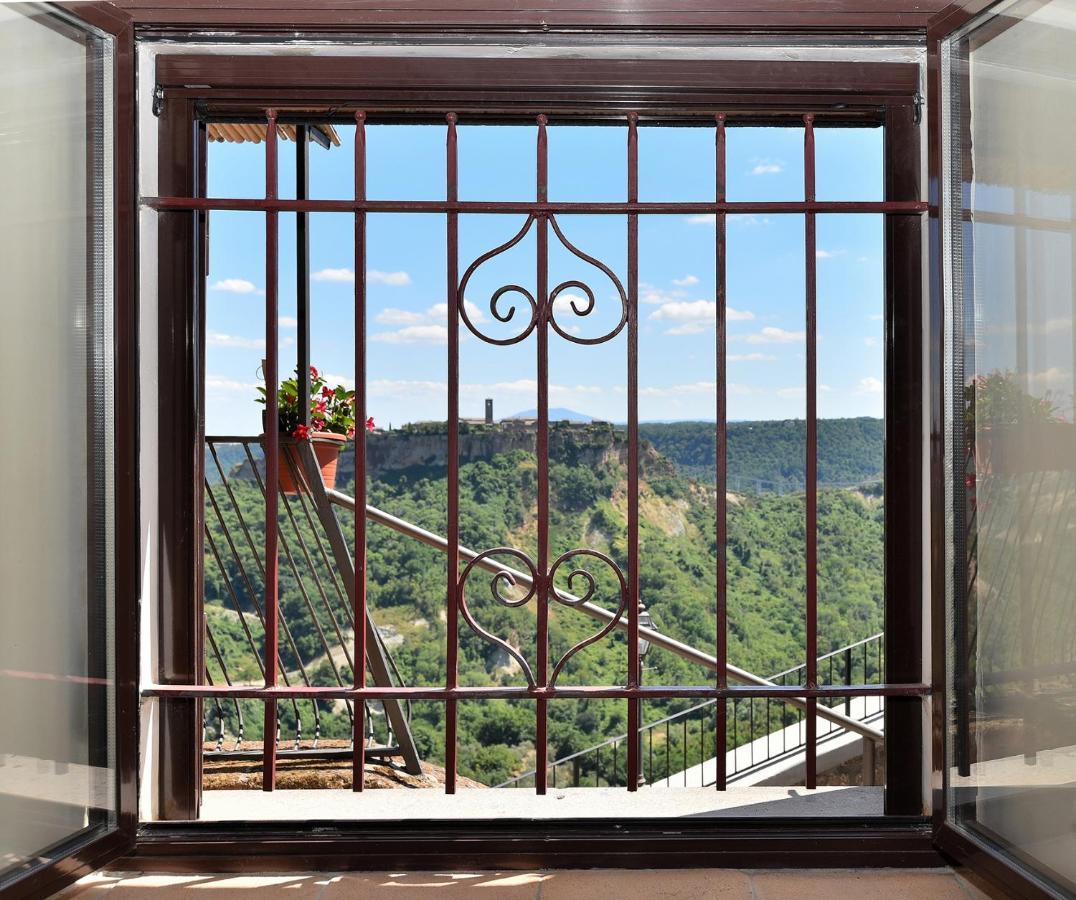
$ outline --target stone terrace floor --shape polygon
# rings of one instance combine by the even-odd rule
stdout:
[[[614,900],[692,900],[709,897],[724,900],[838,900],[843,897],[863,900],[976,900],[989,896],[948,868],[933,869],[827,870],[741,870],[719,869],[669,870],[568,870],[527,872],[421,873],[344,873],[260,875],[167,875],[94,873],[69,888],[60,896],[85,900],[107,896],[119,900],[147,897],[153,900],[205,900],[209,898],[257,898],[261,900],[334,900],[341,898],[399,900],[445,897],[542,900]]]

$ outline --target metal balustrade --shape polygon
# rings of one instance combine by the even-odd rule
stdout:
[[[643,725],[638,734],[643,779],[646,783],[688,787],[713,785],[713,779],[705,778],[704,765],[712,756],[715,700],[709,700]],[[805,747],[803,728],[796,728],[796,740],[788,741],[788,726],[802,724],[802,710],[781,698],[733,698],[730,702],[728,748],[747,747],[752,751],[743,765],[737,753],[726,773],[730,781]],[[622,734],[551,762],[546,768],[549,782],[554,786],[577,787],[592,785],[624,786],[626,773],[619,763],[626,759],[627,734]],[[880,683],[884,667],[884,633],[877,634],[818,657],[818,672],[826,672],[828,684]],[[786,687],[802,684],[806,666],[802,664],[769,677],[769,681]],[[532,787],[536,773],[534,769],[499,784],[495,787]],[[755,740],[779,734],[781,743],[767,744],[765,753],[754,754]],[[844,709],[845,715],[852,716],[852,697],[824,700]],[[844,728],[828,720],[818,734],[820,740]],[[687,773],[696,765],[700,766],[697,784]],[[876,717],[878,710],[868,708],[860,721]],[[673,753],[674,737],[680,737],[678,749]]]
[[[355,499],[304,477],[289,454],[282,454],[297,481],[308,490],[281,497],[278,531],[282,558],[296,583],[296,594],[314,623],[320,652],[316,658],[302,660],[282,602],[279,619],[284,640],[278,663],[284,684],[313,685],[312,663],[327,662],[335,684],[346,688],[349,676],[332,658],[337,652],[352,666],[347,631],[354,627],[348,598],[354,571],[335,515],[327,516],[318,501],[354,510]],[[236,469],[241,477],[256,484],[263,499],[265,488],[259,437],[207,437],[206,517],[206,550],[226,588],[225,598],[242,626],[247,651],[262,675],[261,650],[248,618],[264,621],[258,598],[262,571],[254,534],[263,523],[246,522],[235,491],[236,472],[227,472],[219,451],[224,444],[243,448]],[[707,758],[706,719],[717,703],[712,699],[640,728],[643,779],[651,781],[659,770],[670,773],[671,729],[683,729],[682,769],[689,768],[688,738],[695,736],[693,721],[699,723],[703,762]],[[627,758],[627,735],[621,735],[549,764],[550,784],[622,784],[619,774]],[[772,723],[788,724],[789,715],[802,722],[805,699],[792,697],[734,697],[729,702],[730,749],[770,732]],[[817,658],[817,671],[828,673],[828,684],[880,684],[883,667],[881,634]],[[210,696],[207,703],[206,736],[214,745],[208,756],[260,755],[261,751],[245,745],[243,702],[239,697]],[[289,699],[297,727],[286,743],[277,734],[278,756],[351,756],[352,747],[321,747],[321,705],[332,701],[296,696]],[[379,712],[397,707],[396,700],[366,701],[366,758],[387,758],[404,754],[396,733],[405,731]],[[881,743],[882,732],[850,715],[850,697],[835,697],[818,704],[817,714],[829,724],[820,737],[840,729],[859,734],[870,743]],[[446,553],[447,539],[368,505],[365,519]],[[717,658],[651,628],[639,626],[640,639],[710,670],[717,670]],[[615,629],[628,630],[623,610],[614,613],[559,588],[552,588],[553,599]],[[238,680],[225,663],[210,618],[206,618],[207,684],[214,685],[214,670],[229,688],[259,682]],[[805,664],[765,679],[729,664],[724,668],[730,681],[763,687],[801,686]],[[508,576],[524,590],[534,587],[531,576],[460,545],[459,559],[491,574]],[[383,658],[395,686],[404,682],[375,627],[367,651]],[[654,733],[664,728],[666,766],[654,763]],[[410,701],[399,703],[404,724],[410,721]],[[312,726],[313,738],[303,742],[304,714]],[[519,786],[535,776],[533,771],[505,783]],[[223,537],[223,547],[210,528],[210,517]],[[345,698],[349,721],[353,721],[353,704]],[[255,613],[243,611],[244,596]],[[573,772],[566,782],[563,772],[567,765]],[[230,574],[226,561],[234,562],[235,574]],[[405,743],[413,747],[408,729]]]

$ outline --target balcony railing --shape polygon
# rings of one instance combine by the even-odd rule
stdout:
[[[715,782],[706,774],[706,761],[712,757],[715,700],[709,700],[641,726],[638,737],[644,782],[654,784],[708,787]],[[730,751],[745,747],[747,754],[733,752],[726,771],[729,782],[805,748],[802,709],[780,698],[733,698],[729,705]],[[626,785],[626,749],[629,735],[622,734],[558,759],[547,765],[547,778],[554,787],[617,786]],[[827,672],[827,684],[879,684],[884,667],[884,633],[880,633],[818,657],[818,672]],[[864,724],[876,718],[881,709],[880,701],[854,711],[852,697],[826,699],[825,703]],[[806,666],[800,665],[768,677],[770,682],[784,686],[802,685]],[[497,787],[534,787],[535,769],[501,783]],[[818,728],[818,741],[845,729],[828,720]],[[756,745],[769,736],[775,737],[756,751]],[[688,774],[697,766],[697,779]],[[870,766],[864,768],[870,784]]]
[[[284,685],[348,687],[352,679],[351,634],[355,626],[349,596],[355,573],[344,535],[332,506],[355,510],[354,497],[316,485],[315,489],[287,495],[280,489],[278,531],[281,558],[304,616],[313,625],[314,649],[303,652],[290,627],[286,603],[280,606],[281,644],[278,663]],[[219,678],[229,687],[258,686],[264,674],[258,628],[264,629],[264,614],[258,601],[264,577],[257,532],[265,525],[245,519],[235,478],[255,486],[263,503],[266,483],[258,437],[224,437],[206,439],[206,567],[215,572],[223,608],[238,621],[251,670],[245,679],[232,669],[220,648],[221,612],[206,618],[206,684],[213,685]],[[715,741],[706,739],[716,701],[709,700],[639,728],[639,747],[643,779],[653,784],[710,758]],[[804,721],[805,699],[794,697],[733,697],[729,703],[730,750],[780,732],[782,745],[764,756],[767,761],[806,745],[804,729],[797,729],[797,740],[789,743],[786,726]],[[550,784],[564,786],[625,785],[628,735],[620,735],[553,762],[546,768]],[[419,771],[419,762],[410,728],[410,701],[365,700],[366,759],[402,758],[410,770]],[[323,706],[334,701],[296,696],[288,698],[295,726],[288,735],[276,734],[278,757],[350,757],[355,749],[350,741],[323,743],[322,724]],[[262,756],[258,741],[245,741],[243,702],[239,697],[209,696],[206,705],[205,737],[208,757]],[[815,667],[828,685],[881,684],[883,642],[880,634],[819,657]],[[817,738],[838,731],[857,733],[872,746],[881,743],[882,732],[852,712],[852,696],[823,698],[816,715],[826,721]],[[404,681],[376,626],[367,622],[369,664],[377,685],[401,687]],[[447,539],[369,505],[366,520],[445,553]],[[458,550],[460,562],[509,579],[525,591],[534,587],[531,575],[461,545]],[[655,630],[640,626],[640,637],[656,647],[714,671],[717,658]],[[552,599],[617,630],[627,631],[626,617],[554,586]],[[765,679],[732,665],[725,665],[728,680],[737,684],[787,688],[803,684],[805,664]],[[499,786],[530,786],[536,774],[533,770]],[[752,756],[742,767],[735,761],[729,778],[766,761]],[[282,454],[298,485],[306,481],[289,454]],[[344,699],[349,722],[354,722],[352,701]],[[221,460],[224,446],[231,448],[229,461]],[[675,735],[683,735],[674,754]]]

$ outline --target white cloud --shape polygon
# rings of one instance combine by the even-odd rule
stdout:
[[[448,311],[448,303],[437,303],[420,312],[395,308],[385,308],[375,315],[375,321],[382,324],[404,326],[395,331],[381,332],[372,335],[371,340],[394,344],[426,343],[435,344],[446,344],[448,335],[447,321]],[[464,300],[465,307],[471,322],[477,324],[485,321],[480,308],[469,300]]]
[[[755,164],[750,171],[750,174],[756,176],[781,173],[784,169],[785,165],[783,161],[764,158],[756,158],[752,160]]]
[[[347,283],[354,283],[355,279],[355,274],[353,270],[349,268],[327,268],[314,272],[311,276],[312,280],[320,282]]]
[[[296,318],[288,316],[280,316],[279,320],[279,326],[282,328],[296,328],[298,324],[298,320]]]
[[[842,249],[834,250],[833,251],[820,248],[816,250],[816,259],[831,259],[845,254],[846,250]]]
[[[1061,387],[1070,388],[1072,384],[1072,372],[1055,366],[1040,372],[1034,372],[1029,374],[1028,378],[1031,383],[1041,388],[1052,389]]]
[[[872,376],[863,377],[859,382],[859,388],[857,393],[864,394],[882,394],[884,390],[883,382],[877,378]]]
[[[873,314],[868,316],[869,320],[874,321],[880,321],[884,318],[882,314]]]
[[[375,321],[383,324],[396,325],[416,324],[424,321],[426,317],[423,313],[413,311],[394,308],[385,308],[376,314]]]
[[[206,345],[210,347],[260,349],[265,349],[265,342],[264,338],[251,338],[211,332],[206,334]]]
[[[728,214],[726,218],[727,224],[732,227],[747,226],[745,227],[770,225],[772,220],[768,217],[745,214]],[[688,223],[694,225],[715,225],[717,217],[713,214],[695,214],[685,218]]]
[[[410,275],[405,271],[387,272],[376,270],[367,270],[367,282],[374,284],[382,284],[390,286],[405,286],[412,283]]]
[[[442,381],[382,379],[368,382],[368,394],[372,397],[384,399],[396,397],[423,398],[447,396],[447,383]],[[520,402],[534,398],[539,384],[533,379],[519,379],[513,381],[490,383],[460,383],[460,396],[466,398],[481,398],[498,395],[503,396],[507,395]],[[551,399],[582,395],[601,395],[608,392],[606,388],[596,385],[566,385],[551,383],[549,389]],[[330,380],[335,376],[325,376]]]
[[[700,282],[698,277],[692,274],[688,274],[681,278],[672,280],[673,284],[679,287],[688,287],[696,285]]]
[[[677,300],[686,299],[689,295],[687,291],[680,289],[671,290],[655,286],[645,282],[639,282],[639,299],[641,303],[655,305]]]
[[[747,335],[742,339],[752,344],[779,343],[804,343],[806,335],[804,331],[789,331],[775,326],[766,326],[759,332]]]
[[[320,282],[345,283],[354,283],[355,279],[355,274],[353,270],[349,268],[327,268],[314,272],[311,276],[312,280]]]
[[[868,336],[864,338],[864,343],[866,347],[870,348],[874,348],[880,346],[880,342],[877,338]]]
[[[423,324],[406,326],[396,331],[377,333],[371,336],[371,340],[391,344],[412,344],[416,343],[444,345],[448,340],[448,330],[446,326],[433,324]]]
[[[639,389],[640,397],[667,399],[687,397],[701,395],[709,397],[715,395],[717,384],[713,381],[697,381],[697,382],[660,386],[644,386]],[[726,393],[736,395],[744,395],[752,393],[753,389],[747,386],[729,382],[726,386]]]
[[[210,286],[210,290],[224,292],[239,294],[263,294],[264,292],[256,288],[255,284],[248,280],[240,278],[227,278],[216,281]]]
[[[366,278],[368,284],[381,284],[395,287],[408,285],[413,283],[409,273],[405,271],[388,272],[372,269],[367,271]],[[312,279],[321,282],[344,283],[355,283],[355,272],[349,268],[325,268],[312,274]]]
[[[650,314],[648,318],[672,323],[673,327],[666,331],[666,334],[675,335],[697,334],[705,330],[716,322],[716,302],[701,299],[692,301],[677,301],[665,302],[656,310]],[[754,319],[753,312],[739,310],[726,306],[726,316],[729,321],[741,321]]]
[[[218,394],[232,394],[237,393],[253,395],[258,385],[253,382],[245,382],[219,375],[209,374],[205,378],[205,388],[207,393]]]
[[[349,390],[354,389],[355,385],[354,379],[349,376],[340,375],[323,372],[321,374],[326,383],[333,386],[342,385]]]
[[[206,347],[250,349],[264,350],[266,343],[264,338],[258,338],[238,336],[221,333],[209,332],[206,336]],[[290,337],[284,337],[277,343],[282,347],[290,346],[295,341]]]
[[[776,392],[777,396],[783,399],[806,399],[806,386],[795,386],[779,389]],[[817,393],[827,393],[832,390],[828,385],[820,384],[817,387]]]
[[[737,355],[730,355],[726,358],[728,362],[754,361],[776,361],[777,357],[773,355],[754,352],[750,353]]]

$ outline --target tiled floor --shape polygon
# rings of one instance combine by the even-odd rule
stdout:
[[[107,895],[119,900],[152,896],[153,900],[197,900],[210,891],[213,898],[245,898],[335,900],[346,898],[405,900],[446,896],[540,900],[694,900],[698,898],[720,898],[724,900],[839,900],[843,898],[870,900],[980,900],[988,895],[948,869],[918,870],[596,870],[535,872],[286,874],[278,875],[145,875],[96,872],[65,891],[62,897],[84,900]]]

